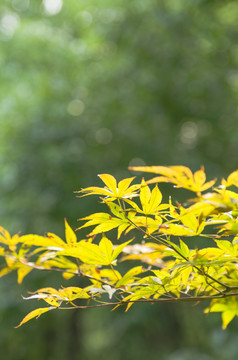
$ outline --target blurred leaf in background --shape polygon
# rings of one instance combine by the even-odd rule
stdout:
[[[0,6],[0,175],[1,204],[0,211],[1,224],[13,233],[18,231],[43,233],[47,231],[63,233],[62,221],[65,216],[76,228],[76,219],[94,211],[95,202],[90,199],[76,200],[73,191],[94,184],[98,173],[111,173],[119,179],[128,175],[127,165],[186,165],[195,170],[203,164],[211,177],[224,175],[237,169],[238,135],[237,107],[238,101],[238,5],[237,1],[183,0],[113,0],[87,0],[87,2],[71,0],[2,0]],[[101,311],[65,314],[50,314],[47,320],[43,318],[21,330],[12,330],[18,322],[16,308],[21,308],[23,313],[26,305],[16,301],[19,291],[35,290],[34,282],[27,279],[21,290],[14,289],[14,281],[10,278],[1,282],[0,307],[1,311],[0,348],[8,348],[5,360],[52,359],[93,359],[96,355],[104,358],[123,359],[143,358],[177,360],[191,358],[205,360],[212,358],[234,360],[238,357],[235,334],[236,323],[224,334],[217,329],[219,322],[215,314],[209,321],[201,320],[195,308],[175,306],[144,306],[128,313]],[[47,285],[47,276],[33,280]]]

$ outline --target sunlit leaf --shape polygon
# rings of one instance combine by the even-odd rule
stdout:
[[[56,235],[51,233],[47,233],[47,237],[31,234],[28,235],[24,235],[19,238],[19,242],[23,243],[27,245],[36,246],[46,247],[61,248],[65,248],[66,246],[65,242],[62,240]]]
[[[199,224],[198,220],[195,215],[191,214],[193,213],[189,213],[187,214],[182,216],[180,219],[183,224],[184,225],[189,229],[190,229],[195,233],[196,233],[199,226]]]
[[[203,167],[193,175],[192,171],[188,167],[182,166],[167,166],[169,167],[161,166],[142,166],[137,167],[132,167],[128,168],[131,170],[154,173],[162,175],[154,178],[146,182],[148,183],[163,182],[170,182],[178,187],[182,187],[189,190],[199,193],[206,190],[211,187],[215,184],[216,180],[209,181],[205,184],[206,178]]]
[[[99,175],[98,175],[103,182],[104,182],[107,187],[113,194],[117,194],[117,184],[116,180],[112,175],[106,174],[101,174]]]
[[[17,328],[21,326],[25,323],[34,318],[39,318],[42,314],[51,310],[55,308],[54,307],[50,307],[48,308],[39,308],[30,312],[30,313],[25,316],[18,326],[14,327]]]
[[[105,260],[109,265],[112,261],[113,245],[111,241],[109,240],[104,236],[103,237],[99,244],[99,248],[100,250],[103,254],[105,258]]]
[[[77,239],[76,235],[72,229],[69,225],[66,219],[65,220],[65,238],[68,245],[73,246],[77,243]]]
[[[32,268],[28,266],[22,264],[18,269],[17,272],[18,279],[18,283],[21,284],[26,275],[30,273],[32,270]]]
[[[226,186],[228,187],[234,185],[237,187],[238,187],[238,170],[237,170],[233,172],[228,176],[227,181],[227,182]]]
[[[238,195],[236,191],[227,190],[228,186],[236,185],[237,173],[229,174],[227,181],[222,179],[222,185],[205,194],[201,193],[211,187],[215,181],[206,182],[206,176],[203,167],[194,173],[189,168],[182,166],[173,166],[169,167],[143,167],[145,171],[158,173],[158,177],[148,181],[142,180],[141,184],[131,185],[134,178],[123,179],[118,183],[112,175],[106,174],[99,175],[104,184],[104,188],[92,187],[82,190],[83,194],[98,194],[107,211],[91,214],[82,218],[85,222],[79,229],[93,227],[85,240],[78,241],[74,232],[65,219],[65,236],[66,242],[56,235],[48,232],[46,236],[35,235],[11,236],[4,228],[0,228],[0,255],[6,262],[0,272],[0,276],[16,270],[19,284],[32,269],[54,271],[62,274],[66,280],[76,275],[83,287],[61,287],[58,291],[50,286],[37,290],[25,299],[44,301],[52,307],[37,309],[27,315],[17,327],[45,312],[63,306],[76,307],[79,299],[83,307],[92,306],[94,301],[98,302],[96,306],[116,304],[115,307],[127,303],[127,311],[135,302],[175,301],[212,300],[207,312],[222,312],[223,330],[238,313],[237,291],[238,285],[237,260],[238,254]],[[177,188],[181,187],[196,192],[196,198],[188,200],[185,204],[174,202],[170,196],[168,204],[161,203],[162,195],[157,185],[151,189],[150,182],[172,182]],[[133,230],[134,244],[130,244],[132,239],[117,245],[106,237],[105,233],[113,229],[117,230],[117,239]],[[134,261],[126,272],[120,270],[120,263],[125,260]],[[202,246],[206,238],[214,242],[214,246]],[[191,241],[188,237],[194,237],[196,241]],[[142,262],[144,266],[138,266],[138,261]],[[105,295],[111,301],[105,302]],[[101,241],[97,234],[102,234]],[[203,230],[209,226],[208,231]],[[203,242],[198,242],[201,237]]]

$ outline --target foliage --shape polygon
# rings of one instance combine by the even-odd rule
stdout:
[[[88,184],[97,184],[94,173],[108,172],[118,179],[133,176],[125,170],[128,165],[163,164],[185,164],[195,169],[202,163],[206,168],[208,177],[226,175],[237,167],[238,133],[237,110],[238,91],[237,80],[237,35],[238,4],[233,0],[222,1],[150,0],[146,2],[141,0],[90,0],[84,1],[66,0],[1,0],[0,5],[0,61],[1,65],[0,100],[1,104],[0,119],[0,184],[1,192],[0,223],[13,234],[21,229],[22,233],[43,233],[47,229],[63,238],[62,220],[65,215],[71,226],[76,229],[75,218],[99,211],[99,205],[93,196],[77,201],[71,192]],[[172,358],[176,356],[165,352],[187,347],[199,353],[199,359],[203,358],[201,351],[214,358],[234,360],[238,357],[236,344],[237,322],[233,323],[217,343],[213,342],[215,335],[220,334],[217,328],[218,315],[209,316],[203,322],[198,309],[191,304],[164,304],[160,306],[136,306],[128,313],[123,314],[123,308],[112,313],[108,309],[77,312],[77,330],[75,311],[50,312],[38,324],[34,322],[17,332],[11,330],[16,318],[27,311],[26,307],[35,304],[21,301],[19,294],[52,284],[58,273],[35,272],[19,287],[13,287],[14,273],[1,282],[0,313],[1,317],[0,346],[6,350],[6,360],[23,360],[48,358],[69,359],[102,357],[106,359],[113,350],[115,359]],[[45,11],[45,3],[63,3],[59,12],[53,15]],[[161,188],[165,200],[168,187],[163,184]],[[190,331],[190,322],[197,326]],[[64,336],[57,330],[64,327]],[[185,358],[197,358],[194,353]],[[74,286],[77,281],[76,277],[71,281]],[[183,201],[178,192],[176,199]],[[34,341],[29,344],[29,335]]]
[[[91,227],[86,239],[77,240],[76,235],[65,219],[65,241],[53,233],[48,233],[44,236],[36,235],[15,235],[11,237],[7,230],[1,228],[1,242],[0,255],[5,258],[6,264],[0,272],[1,277],[16,269],[19,283],[23,281],[24,277],[34,269],[61,272],[65,280],[78,276],[81,287],[74,286],[62,287],[58,290],[52,287],[40,288],[25,299],[34,299],[43,300],[48,306],[35,309],[27,315],[18,326],[48,311],[56,309],[78,309],[94,307],[111,306],[115,308],[125,305],[127,311],[134,303],[188,302],[211,301],[205,312],[222,312],[223,330],[238,313],[237,291],[238,287],[237,263],[238,249],[238,195],[233,188],[238,187],[238,170],[231,173],[226,180],[222,179],[221,184],[213,188],[216,180],[206,181],[206,175],[203,167],[194,173],[185,166],[131,167],[132,170],[156,173],[156,177],[133,184],[135,177],[123,179],[118,183],[112,175],[106,174],[99,175],[105,187],[89,187],[76,192],[82,196],[99,195],[101,201],[106,207],[106,212],[94,213],[81,219],[85,223],[76,230]],[[166,202],[162,202],[162,193],[156,183],[168,182],[179,188],[186,189],[195,193],[196,197],[189,200],[183,205],[170,199]],[[133,231],[133,238],[120,243],[113,243],[105,234],[114,229],[117,230],[117,240]],[[198,247],[198,241],[202,237],[213,243]],[[120,263],[132,260],[132,264],[126,272]]]

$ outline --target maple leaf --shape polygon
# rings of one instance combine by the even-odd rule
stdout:
[[[133,177],[121,180],[117,186],[117,182],[116,180],[112,175],[106,174],[101,174],[97,176],[99,176],[106,186],[102,188],[98,187],[89,187],[75,192],[77,193],[81,193],[85,194],[81,196],[94,195],[99,195],[104,196],[106,200],[125,199],[137,196],[137,191],[140,187],[140,185],[134,185],[130,186],[131,182],[133,181],[135,177]]]
[[[162,175],[151,179],[151,180],[147,181],[148,184],[159,182],[168,182],[172,183],[177,187],[181,187],[197,193],[201,193],[201,192],[206,190],[214,185],[217,179],[215,179],[206,183],[206,177],[203,166],[202,168],[193,174],[191,170],[187,167],[183,166],[142,166],[137,167],[129,167],[130,170],[148,172]]]

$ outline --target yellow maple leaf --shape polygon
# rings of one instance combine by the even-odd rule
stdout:
[[[49,311],[53,309],[55,309],[55,307],[49,307],[47,308],[39,308],[32,311],[26,315],[20,323],[20,324],[15,327],[16,328],[20,327],[21,326],[25,323],[34,318],[38,318],[39,317],[44,313]]]

